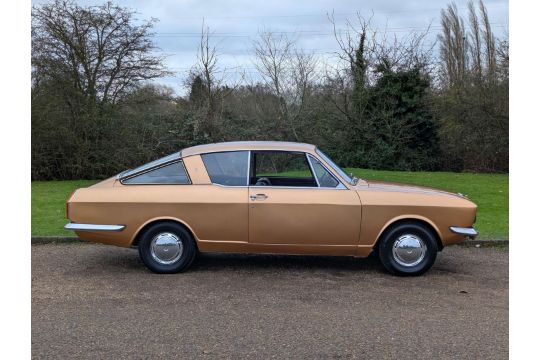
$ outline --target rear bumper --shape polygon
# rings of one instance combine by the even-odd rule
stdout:
[[[98,224],[89,224],[73,223],[69,223],[64,226],[65,230],[82,231],[114,231],[112,232],[122,231],[125,227],[125,225],[120,225]]]
[[[478,232],[472,227],[467,228],[461,227],[452,226],[449,228],[451,232],[459,235],[466,236],[471,238],[475,238],[478,234]]]

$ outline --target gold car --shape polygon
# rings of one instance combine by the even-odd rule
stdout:
[[[383,265],[392,273],[400,275],[418,275],[429,269],[444,246],[461,242],[478,234],[472,227],[476,217],[476,205],[461,195],[435,189],[361,180],[348,175],[314,145],[283,142],[230,142],[191,147],[110,178],[90,187],[76,190],[67,201],[67,215],[70,222],[64,228],[74,230],[81,239],[125,247],[136,246],[146,267],[157,273],[173,273],[188,269],[197,252],[275,253],[287,254],[334,255],[365,257],[376,250]]]

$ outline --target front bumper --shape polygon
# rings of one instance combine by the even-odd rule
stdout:
[[[459,235],[466,236],[473,239],[478,235],[478,232],[472,227],[467,228],[461,227],[452,226],[449,228],[451,232],[452,232]]]
[[[89,224],[73,223],[69,223],[64,226],[65,230],[82,231],[122,231],[125,227],[125,225],[119,225],[97,224]]]

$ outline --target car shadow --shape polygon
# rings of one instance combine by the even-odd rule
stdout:
[[[274,270],[300,271],[329,270],[334,271],[335,275],[339,276],[340,272],[356,271],[369,272],[386,272],[375,255],[367,258],[358,258],[343,256],[318,256],[267,254],[243,254],[221,253],[199,253],[191,266],[187,271],[194,272],[239,271],[255,271]],[[118,271],[130,272],[135,271],[148,271],[138,256],[137,251],[125,251],[119,252],[106,252],[104,256],[94,257],[92,261],[87,262],[84,270],[114,268]]]
[[[384,269],[376,257],[372,256],[365,258],[358,258],[342,256],[316,256],[294,255],[254,254],[203,253],[198,255],[189,271],[203,272],[208,271],[233,270],[277,270],[281,269],[302,271],[305,270],[315,270],[319,269],[341,271],[350,271],[383,272]]]

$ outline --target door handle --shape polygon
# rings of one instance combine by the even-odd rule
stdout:
[[[253,201],[260,200],[264,200],[268,198],[269,197],[265,194],[257,194],[255,195],[250,195],[250,199]]]

